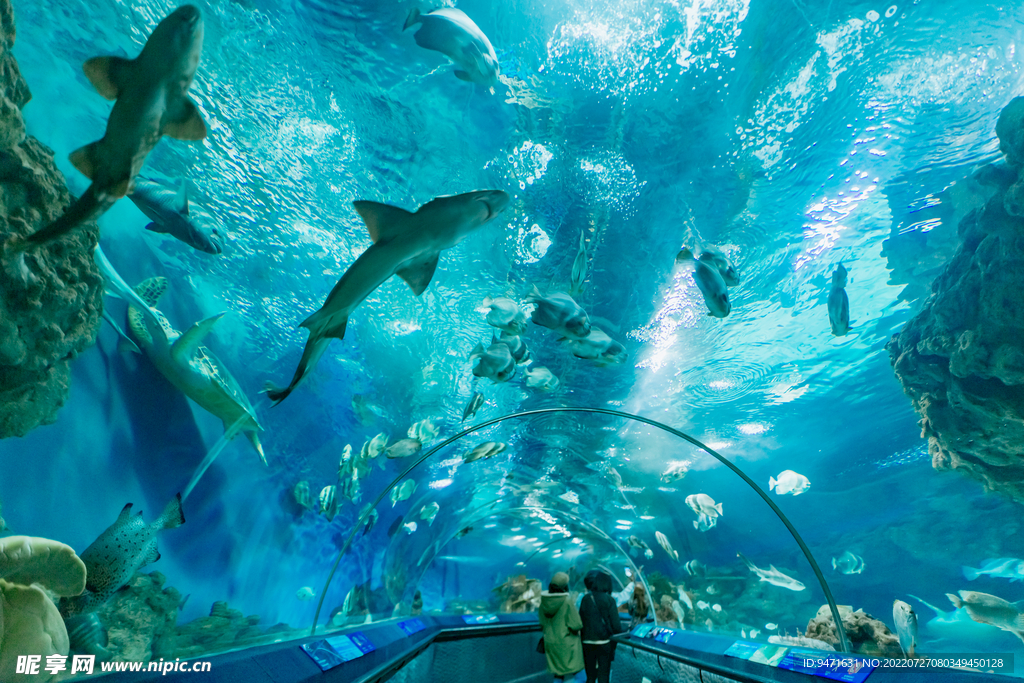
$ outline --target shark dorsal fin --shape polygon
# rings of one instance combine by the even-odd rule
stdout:
[[[187,363],[193,358],[204,338],[218,320],[226,314],[224,312],[195,323],[178,338],[172,345],[170,352],[172,359],[180,363]]]
[[[84,63],[83,70],[89,81],[103,97],[109,100],[117,100],[125,83],[130,76],[134,62],[125,58],[114,56],[93,57]]]
[[[396,271],[396,274],[404,280],[412,289],[415,295],[419,297],[429,284],[435,271],[440,255],[436,253],[425,259],[421,259],[413,262]]]
[[[405,232],[408,228],[409,219],[413,214],[403,209],[385,204],[369,201],[362,200],[352,203],[366,225],[371,239],[375,244],[383,240],[388,240]]]
[[[189,208],[187,190],[187,183],[183,177],[174,199],[174,210],[179,214],[187,216],[189,213]]]

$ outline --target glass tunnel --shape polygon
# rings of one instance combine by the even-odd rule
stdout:
[[[0,683],[118,677],[114,663],[209,662],[215,671],[274,652],[299,652],[329,680],[427,682],[416,673],[458,652],[463,635],[523,656],[519,680],[551,680],[551,657],[535,654],[542,602],[561,572],[579,606],[595,570],[609,575],[622,626],[613,682],[667,681],[662,657],[724,680],[762,680],[786,649],[906,662],[943,658],[945,675],[1024,676],[1024,60],[1024,8],[1008,2],[773,0],[444,0],[436,6],[411,0],[0,0]],[[330,674],[309,644],[351,660]],[[96,671],[72,670],[82,656]]]

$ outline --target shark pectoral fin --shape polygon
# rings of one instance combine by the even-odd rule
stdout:
[[[453,72],[456,77],[461,80],[468,82],[472,82],[472,78],[468,72],[461,70],[457,70]]]
[[[175,196],[173,208],[178,213],[186,216],[189,215],[189,208],[187,190],[187,181],[182,177],[179,188]]]
[[[421,13],[418,8],[414,7],[409,13],[407,17],[403,26],[403,31],[407,29],[411,26],[417,23],[421,23],[422,19],[420,17]]]
[[[183,98],[178,115],[164,121],[162,127],[162,134],[181,140],[187,140],[191,141],[204,139],[207,135],[207,128],[204,120],[196,104],[187,98]]]
[[[258,433],[255,431],[246,431],[245,435],[256,450],[263,464],[267,467],[268,463],[264,451],[259,439]]]
[[[438,264],[439,254],[435,254],[428,258],[411,263],[396,272],[412,289],[416,296],[421,295],[430,282]]]
[[[133,67],[133,60],[115,56],[93,57],[84,63],[83,70],[89,81],[102,96],[109,100],[116,100]]]
[[[187,363],[193,358],[203,339],[209,332],[217,321],[226,314],[221,313],[195,323],[172,344],[170,354],[173,360],[180,363]]]
[[[145,230],[157,233],[165,234],[169,233],[165,226],[154,222],[150,222],[145,226]]]
[[[352,203],[366,225],[372,241],[376,243],[382,240],[387,240],[406,231],[410,218],[413,214],[401,208],[370,201],[360,200]]]
[[[78,171],[93,181],[98,164],[97,163],[98,149],[101,141],[97,141],[77,149],[69,155],[69,159]]]

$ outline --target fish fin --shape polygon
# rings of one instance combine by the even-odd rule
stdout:
[[[366,226],[372,241],[376,244],[382,240],[388,240],[407,231],[407,221],[413,214],[401,208],[377,202],[361,200],[352,203]]]
[[[69,159],[74,166],[78,170],[89,179],[93,180],[98,166],[97,159],[99,147],[102,141],[97,141],[74,150],[69,156]]]
[[[971,581],[976,580],[981,573],[977,570],[963,565],[962,569],[962,573],[966,580]]]
[[[131,72],[135,61],[117,56],[102,56],[89,59],[83,65],[83,71],[90,82],[103,97],[109,100],[116,100]]]
[[[263,464],[268,465],[264,450],[260,442],[258,434],[256,431],[246,431],[245,435],[256,450]]]
[[[543,295],[541,293],[539,289],[536,285],[532,285],[529,293],[527,297],[527,302],[534,302],[538,300],[543,299]]]
[[[162,225],[155,222],[150,222],[145,226],[145,230],[160,234],[169,234],[169,231]]]
[[[176,212],[187,217],[189,214],[189,209],[187,189],[187,181],[183,178],[182,178],[174,199],[173,207]]]
[[[263,392],[267,394],[268,398],[276,404],[285,399],[298,385],[304,379],[306,375],[318,362],[329,345],[332,337],[318,337],[311,333],[304,348],[303,353],[292,379],[288,386],[284,388],[280,388],[270,382],[266,383]],[[344,334],[344,322],[341,326],[341,333]]]
[[[221,313],[195,323],[172,344],[170,354],[173,360],[180,363],[188,363],[195,355],[201,343],[217,321],[223,317],[226,313]]]
[[[737,556],[745,563],[747,567],[753,569],[755,566],[746,558],[742,554],[737,552]]]
[[[188,97],[182,99],[180,110],[177,116],[169,120],[162,121],[161,133],[175,139],[192,141],[201,140],[207,137],[207,128],[204,120],[196,104]]]
[[[421,13],[418,8],[414,7],[408,14],[402,29],[404,31],[410,27],[418,23],[421,23]]]
[[[694,261],[694,257],[693,253],[688,247],[683,247],[678,253],[675,259],[676,263]]]
[[[480,356],[485,353],[485,349],[482,343],[478,342],[471,353],[470,356],[471,359],[476,356]]]
[[[161,555],[157,546],[154,542],[151,547],[141,556],[141,563],[138,568],[142,568],[159,560]]]
[[[831,560],[833,570],[836,570],[837,568],[837,561],[835,557],[832,557]]]
[[[412,289],[416,296],[420,296],[429,284],[436,269],[439,258],[439,254],[435,254],[427,258],[415,261],[396,271],[396,274],[404,280]]]
[[[720,516],[724,516],[723,510],[722,503],[717,503],[714,507],[717,511]]]
[[[770,477],[770,483],[769,481],[770,491],[774,491],[776,487],[778,484],[777,480],[773,477]]]
[[[181,505],[181,495],[179,492],[165,507],[157,522],[158,528],[167,529],[175,528],[186,522],[183,513]]]
[[[128,503],[123,507],[116,520],[115,524],[127,522],[131,516],[133,503]]]
[[[963,604],[959,596],[952,594],[947,593],[946,596],[954,606],[956,609],[962,608]]]
[[[452,73],[459,79],[466,82],[472,82],[472,78],[468,72],[461,70],[456,70]]]

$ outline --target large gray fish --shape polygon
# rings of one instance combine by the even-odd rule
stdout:
[[[148,526],[144,523],[142,512],[132,515],[132,503],[126,504],[117,518],[80,556],[87,569],[86,589],[81,595],[69,598],[61,598],[60,609],[65,616],[94,611],[104,604],[112,595],[128,582],[136,571],[158,560],[160,555],[157,545],[157,535],[160,530],[178,527],[185,522],[181,507],[181,495],[177,494],[167,505],[160,516]]]
[[[737,556],[746,564],[750,571],[758,575],[761,582],[767,582],[773,585],[795,591],[801,591],[805,589],[805,585],[797,580],[782,573],[771,564],[767,570],[758,568],[751,562],[741,554],[737,552]]]
[[[138,57],[132,60],[114,56],[90,58],[83,67],[86,76],[101,95],[114,102],[103,139],[72,152],[70,159],[74,166],[93,182],[85,193],[57,220],[24,240],[15,250],[21,251],[56,239],[82,222],[100,216],[119,199],[132,192],[136,177],[150,152],[164,135],[183,140],[201,140],[207,136],[206,125],[196,105],[186,94],[192,82],[201,54],[204,26],[200,10],[192,5],[183,5],[162,20],[153,31]]]
[[[310,331],[300,362],[289,385],[281,389],[268,382],[265,393],[275,403],[283,400],[293,391],[320,359],[333,338],[343,340],[349,316],[364,299],[393,275],[397,275],[407,282],[416,296],[421,295],[432,279],[441,251],[452,248],[507,207],[511,199],[509,194],[500,190],[486,190],[436,198],[413,213],[397,207],[370,201],[355,201],[354,206],[366,225],[373,243],[348,269],[334,288],[321,308],[300,324]]]
[[[893,616],[900,646],[906,656],[913,658],[915,651],[918,634],[918,620],[916,614],[908,603],[897,599],[893,604]]]
[[[479,410],[485,403],[485,396],[480,392],[474,392],[470,400],[465,407],[462,420],[463,422],[474,417]]]
[[[687,248],[683,248],[676,257],[676,263],[682,264],[693,267],[693,277],[700,291],[709,310],[708,315],[720,318],[726,318],[732,310],[728,295],[725,282],[716,266],[707,262],[711,259],[705,259],[703,255],[700,259],[695,259],[691,250]]]
[[[739,272],[736,268],[728,259],[721,250],[713,247],[705,247],[701,252],[700,260],[715,267],[718,271],[726,285],[730,287],[737,286],[740,282],[740,276]]]
[[[612,339],[602,330],[592,326],[590,334],[582,340],[563,339],[575,357],[595,361],[602,365],[622,363],[627,359],[628,353],[622,344]]]
[[[832,334],[836,336],[845,336],[850,328],[849,300],[845,290],[847,282],[847,271],[841,262],[832,274],[832,286],[827,305]]]
[[[470,356],[470,361],[475,363],[472,371],[474,376],[489,378],[497,383],[506,382],[516,374],[516,364],[509,349],[508,345],[502,342],[493,342],[486,350],[481,343],[477,344]]]
[[[526,331],[526,317],[516,302],[506,297],[486,297],[483,302],[483,306],[489,309],[486,318],[488,324],[511,335],[520,335]]]
[[[418,23],[422,25],[414,35],[414,39],[421,47],[443,53],[461,68],[453,73],[458,79],[490,87],[491,94],[498,81],[499,65],[495,51],[488,38],[464,12],[452,7],[442,7],[423,15],[417,7],[411,10],[403,27],[403,31]]]
[[[505,344],[509,348],[510,354],[517,364],[521,364],[529,360],[530,356],[529,348],[520,336],[516,335],[511,335],[503,331],[499,338],[492,337],[492,344],[497,343]]]
[[[158,233],[168,234],[196,249],[211,254],[221,254],[223,249],[220,240],[220,236],[216,229],[208,233],[200,228],[190,215],[186,184],[184,180],[176,191],[152,180],[140,176],[136,178],[134,190],[127,196],[152,222],[145,226],[147,230]]]
[[[535,323],[560,333],[565,337],[571,339],[582,339],[590,335],[591,327],[589,317],[584,309],[567,294],[559,292],[543,296],[536,286],[533,286],[528,300],[537,305],[530,319]]]
[[[997,596],[974,591],[959,590],[959,595],[946,594],[956,608],[963,608],[973,621],[986,624],[1008,631],[1024,642],[1024,601],[1011,603]]]

